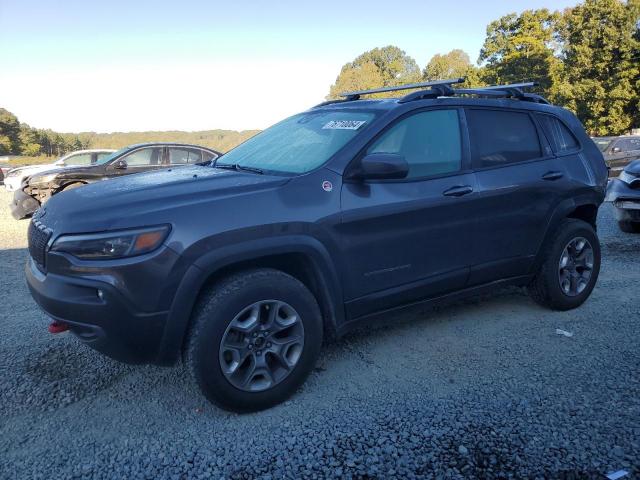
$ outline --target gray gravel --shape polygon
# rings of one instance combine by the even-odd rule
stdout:
[[[389,318],[390,326],[352,335],[324,349],[317,369],[296,396],[285,404],[262,413],[240,416],[223,412],[205,402],[181,368],[132,367],[116,363],[84,347],[69,334],[53,336],[46,332],[47,320],[30,298],[23,280],[27,222],[12,221],[6,207],[10,195],[0,192],[0,326],[0,478],[387,478],[603,478],[603,474],[623,468],[631,472],[629,478],[640,476],[640,287],[640,237],[618,232],[608,204],[601,210],[600,229],[604,256],[600,280],[590,300],[576,311],[557,313],[538,308],[519,288],[433,310],[412,312]],[[573,333],[571,338],[554,333],[557,327]]]

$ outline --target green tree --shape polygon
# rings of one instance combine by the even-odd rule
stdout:
[[[625,3],[619,0],[588,0],[565,12],[561,32],[563,44],[563,68],[560,80],[554,88],[553,100],[575,111],[589,132],[596,135],[621,134],[638,125],[640,69],[640,44],[638,36],[639,4],[637,0]]]
[[[423,78],[427,81],[456,78],[467,76],[468,70],[472,67],[469,56],[467,53],[459,49],[455,49],[445,54],[435,54],[430,60],[423,71]]]
[[[515,83],[530,80],[540,82],[540,88],[544,93],[548,93],[561,65],[560,61],[556,55],[558,47],[557,38],[558,23],[560,19],[560,14],[546,9],[526,10],[520,14],[512,13],[490,23],[487,28],[485,40],[477,62],[486,64],[483,74],[485,82],[493,84]]]
[[[40,154],[42,147],[38,141],[37,131],[31,128],[27,124],[22,124],[20,127],[19,140],[20,138],[20,153],[24,155],[31,156],[36,156]]]
[[[0,154],[18,154],[20,150],[20,123],[15,115],[3,108],[0,108]]]
[[[334,84],[330,87],[330,91],[327,98],[332,99],[339,98],[340,93],[348,91],[398,85],[421,81],[421,73],[416,61],[398,47],[392,46],[387,46],[382,48],[376,48],[360,55],[355,60],[344,65]]]
[[[461,87],[474,87],[483,85],[481,69],[472,64],[468,54],[461,49],[455,49],[445,54],[436,54],[430,60],[423,71],[423,79],[427,81],[464,77],[466,81],[459,85]]]

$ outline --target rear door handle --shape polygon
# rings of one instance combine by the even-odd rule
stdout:
[[[563,173],[558,171],[552,171],[545,173],[542,177],[542,179],[551,181],[559,179],[563,177]]]
[[[463,196],[469,194],[473,192],[473,188],[471,186],[467,185],[462,185],[464,186],[455,186],[448,189],[443,192],[443,195],[448,196],[453,196],[458,197]]]

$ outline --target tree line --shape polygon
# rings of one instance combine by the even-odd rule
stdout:
[[[539,83],[538,91],[554,103],[574,111],[591,135],[618,135],[640,126],[640,0],[585,0],[584,2],[560,12],[541,9],[508,14],[487,25],[485,40],[476,63],[472,63],[467,53],[459,49],[433,56],[424,68],[420,69],[416,61],[397,46],[388,46],[371,50],[344,65],[334,84],[330,88],[327,99],[337,99],[341,92],[439,79],[466,77],[463,87],[535,81]]]
[[[92,148],[110,148],[117,149],[131,144],[158,141],[198,144],[212,148],[218,151],[225,152],[257,133],[257,130],[238,131],[226,130],[212,130],[191,132],[177,131],[163,131],[99,133],[92,132],[74,133],[59,133],[49,130],[35,129],[24,123],[20,123],[16,116],[4,108],[0,108],[0,155],[23,155],[28,157],[53,156],[57,157],[71,151]]]

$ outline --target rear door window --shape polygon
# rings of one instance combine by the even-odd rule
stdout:
[[[537,114],[537,117],[543,130],[553,149],[558,154],[566,153],[575,150],[579,148],[579,144],[575,137],[565,125],[558,119],[550,115]]]
[[[169,148],[169,163],[172,165],[182,165],[193,164],[198,163],[202,161],[202,154],[199,149],[181,148]]]
[[[483,109],[467,109],[466,113],[469,129],[473,162],[477,168],[497,167],[535,159],[542,157],[541,147],[536,128],[529,114],[524,112],[506,111]]]

